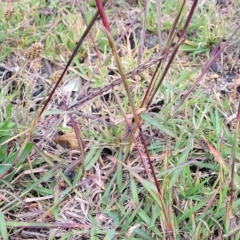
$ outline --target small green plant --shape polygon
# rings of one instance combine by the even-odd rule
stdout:
[[[197,13],[191,25],[187,31],[187,41],[182,45],[180,49],[184,51],[189,52],[194,58],[203,52],[208,58],[210,53],[214,47],[220,40],[224,38],[227,33],[227,27],[223,18],[216,14],[216,9],[217,7],[213,4],[208,4],[200,3],[197,9]],[[217,22],[219,23],[217,29],[213,24]]]
[[[12,121],[11,117],[12,113],[11,109],[11,105],[9,105],[6,110],[6,115],[0,125],[0,178],[3,179],[7,179],[7,181],[11,181],[15,174],[19,172],[23,163],[26,159],[28,155],[31,151],[33,146],[33,144],[29,143],[27,144],[18,161],[16,161],[16,157],[18,153],[20,147],[18,142],[21,137],[21,133],[20,135],[17,131],[18,128],[15,122]],[[1,182],[1,185],[3,185],[3,182]],[[14,136],[19,136],[17,137]]]

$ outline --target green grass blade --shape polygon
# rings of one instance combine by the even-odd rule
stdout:
[[[8,232],[5,219],[3,214],[4,213],[0,212],[0,224],[1,222],[0,227],[0,233],[3,240],[7,240],[9,239],[8,234]]]
[[[164,126],[158,121],[151,117],[150,115],[146,114],[141,114],[142,119],[144,120],[151,125],[154,126],[160,130],[164,133],[174,138],[177,138],[177,136],[169,129]]]

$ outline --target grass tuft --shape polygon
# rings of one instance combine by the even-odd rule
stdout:
[[[0,235],[2,239],[128,239],[239,239],[240,178],[239,173],[239,162],[240,158],[239,137],[240,109],[238,91],[239,58],[238,40],[239,28],[237,11],[240,2],[183,0],[155,1],[89,1],[61,2],[34,0],[0,2],[0,121]],[[223,89],[229,93],[222,94]]]

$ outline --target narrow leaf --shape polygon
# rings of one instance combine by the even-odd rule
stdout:
[[[142,119],[145,120],[145,121],[153,126],[154,126],[166,134],[174,138],[177,138],[177,136],[170,130],[164,126],[158,121],[153,118],[147,114],[141,114]]]
[[[0,234],[2,238],[0,239],[6,240],[10,239],[8,237],[8,233],[6,224],[4,216],[2,212],[0,212],[0,224],[1,222],[0,227]]]

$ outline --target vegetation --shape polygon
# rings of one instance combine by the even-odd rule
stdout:
[[[240,157],[239,137],[240,107],[237,90],[239,50],[237,46],[239,37],[238,14],[239,0],[232,3],[217,1],[142,1],[74,1],[21,0],[0,3],[0,75],[1,85],[0,162],[0,234],[3,239],[64,239],[219,239],[240,239],[240,201],[239,197],[240,187],[239,165]],[[228,70],[225,65],[229,65],[235,77],[233,93],[224,95],[218,92],[214,79],[208,76],[212,74],[211,66],[220,61],[223,77]]]

